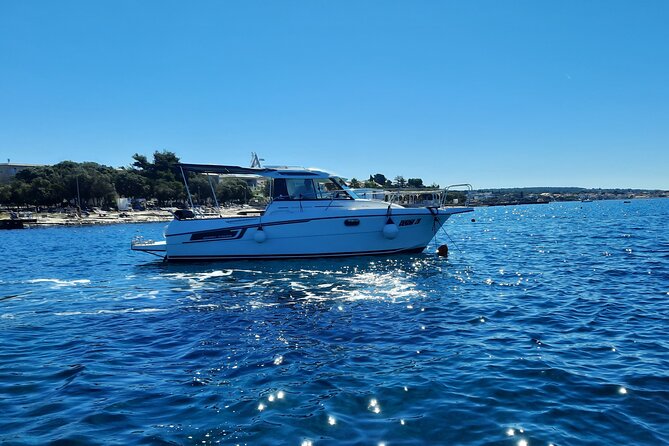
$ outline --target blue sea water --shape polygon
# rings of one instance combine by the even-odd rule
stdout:
[[[435,242],[451,247],[448,259],[425,254],[332,260],[167,264],[128,249],[131,238],[138,234],[160,238],[164,224],[129,225],[2,231],[0,282],[0,440],[1,444],[149,444],[422,445],[426,444],[547,445],[669,444],[669,199],[478,208],[475,213],[453,217]]]

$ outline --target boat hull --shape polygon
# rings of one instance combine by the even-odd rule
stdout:
[[[339,257],[369,255],[384,255],[423,251],[439,229],[452,214],[470,211],[465,208],[458,210],[423,209],[394,209],[391,215],[377,209],[351,211],[331,209],[328,216],[309,215],[309,212],[297,212],[273,213],[271,218],[259,217],[175,220],[167,227],[164,256],[167,261],[184,261]],[[389,224],[395,228],[383,230]]]

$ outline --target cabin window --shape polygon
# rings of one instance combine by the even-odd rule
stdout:
[[[273,183],[272,198],[282,200],[289,199],[288,188],[287,190],[286,180],[282,178],[277,178],[279,179],[274,179]]]
[[[291,199],[298,200],[307,200],[318,199],[314,185],[314,181],[311,179],[286,179],[288,193]]]
[[[276,200],[322,200],[345,199],[352,199],[353,197],[338,184],[329,178],[320,178],[316,179],[306,178],[276,178],[273,182],[272,198]]]
[[[329,178],[319,179],[315,180],[319,194],[319,198],[328,200],[337,199],[351,199],[355,198],[337,182]]]

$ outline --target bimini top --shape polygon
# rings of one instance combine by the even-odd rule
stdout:
[[[180,163],[176,165],[184,171],[199,173],[209,173],[233,175],[254,175],[275,178],[303,177],[316,178],[329,178],[333,176],[330,172],[313,169],[289,167],[256,168],[225,165],[195,164]]]

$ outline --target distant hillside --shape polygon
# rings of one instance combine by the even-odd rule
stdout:
[[[554,201],[584,201],[643,198],[664,198],[669,197],[669,191],[637,189],[598,189],[574,187],[525,187],[520,188],[479,189],[472,192],[470,204],[475,205],[510,205],[523,204],[546,203]]]
[[[519,188],[502,188],[480,189],[476,189],[475,192],[483,193],[487,192],[498,193],[518,193],[522,192],[528,194],[539,194],[543,193],[558,194],[600,193],[611,193],[615,194],[626,193],[650,193],[669,192],[665,190],[653,189],[642,189],[620,188],[609,189],[601,188],[564,187],[521,187]]]
[[[582,192],[586,190],[585,188],[575,187],[522,187],[518,188],[501,188],[479,189],[475,190],[475,192],[486,193],[486,192],[499,193],[518,193],[522,192],[530,194],[551,193],[558,193],[562,194],[567,193],[578,193]]]

